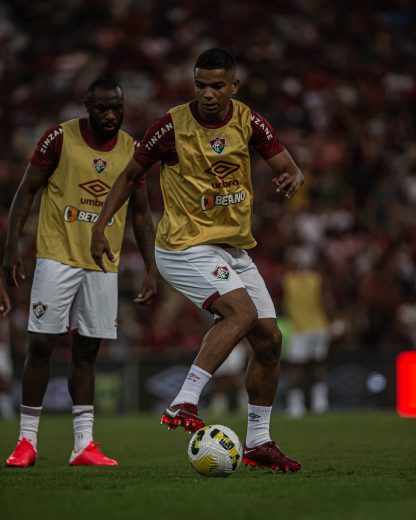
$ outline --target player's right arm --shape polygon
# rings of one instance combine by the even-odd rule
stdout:
[[[22,260],[18,248],[18,243],[31,208],[35,195],[40,188],[44,186],[48,179],[49,173],[44,172],[29,163],[21,182],[16,192],[12,202],[9,214],[8,230],[5,248],[5,253],[3,261],[4,275],[8,284],[13,287],[18,287],[19,283],[25,279],[25,275]]]
[[[91,255],[97,265],[106,273],[103,261],[103,255],[106,254],[110,261],[114,261],[114,257],[111,250],[109,243],[105,235],[105,229],[110,219],[123,205],[130,197],[133,192],[137,187],[138,183],[148,169],[140,165],[133,157],[121,173],[112,186],[106,198],[98,218],[92,228],[91,245]]]

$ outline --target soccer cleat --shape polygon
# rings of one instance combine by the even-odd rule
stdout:
[[[254,467],[269,467],[275,470],[284,472],[289,471],[297,471],[301,469],[301,464],[295,460],[287,457],[283,454],[277,445],[272,441],[270,441],[250,449],[245,445],[242,461],[245,464]]]
[[[37,454],[36,450],[30,441],[23,437],[24,438],[19,439],[16,447],[13,452],[6,461],[6,467],[23,467],[32,466],[36,463]]]
[[[118,466],[118,462],[116,460],[106,457],[99,449],[99,445],[92,440],[87,447],[80,451],[76,452],[72,451],[69,461],[70,465],[77,466]]]
[[[174,405],[167,408],[162,415],[161,420],[161,424],[166,424],[170,430],[175,428],[181,426],[187,431],[191,433],[197,431],[205,426],[204,422],[198,415],[197,405],[189,403],[183,403]]]

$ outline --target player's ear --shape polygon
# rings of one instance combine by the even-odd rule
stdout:
[[[92,97],[93,96],[89,93],[88,92],[84,99],[84,105],[88,113],[90,113]]]
[[[237,79],[236,78],[233,82],[232,87],[232,94],[234,95],[238,92],[240,84],[240,81]]]

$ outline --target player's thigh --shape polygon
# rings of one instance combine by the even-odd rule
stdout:
[[[159,272],[172,286],[184,295],[200,308],[208,309],[211,305],[223,295],[227,294],[237,289],[244,289],[244,283],[228,263],[228,256],[224,250],[216,246],[203,245],[190,248],[184,251],[167,251],[156,247],[156,261]]]
[[[264,281],[251,257],[244,251],[237,250],[237,254],[231,253],[234,257],[234,262],[230,264],[237,273],[244,284],[245,287],[257,310],[258,319],[272,318],[276,318],[276,311],[272,299]]]
[[[28,326],[28,331],[49,334],[59,334],[67,331],[69,324],[69,315],[71,306],[82,280],[82,269],[72,267],[50,259],[38,258],[36,264],[31,292]]]
[[[101,271],[83,270],[83,280],[71,310],[70,321],[71,329],[76,329],[81,336],[85,336],[93,338],[112,339],[116,339],[117,335],[117,322],[118,292],[117,273],[105,273]]]

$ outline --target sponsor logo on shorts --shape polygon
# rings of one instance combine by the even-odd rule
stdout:
[[[233,173],[239,169],[241,165],[239,165],[222,160],[220,160],[212,164],[209,169],[204,170],[205,172],[213,175],[220,179],[222,179]]]
[[[97,158],[93,160],[93,164],[95,169],[98,174],[102,174],[105,170],[107,166],[107,161],[100,158]]]
[[[207,211],[215,206],[228,206],[241,203],[246,199],[246,193],[243,189],[242,191],[224,195],[220,195],[206,194],[202,195],[200,202],[201,202],[201,207],[203,211]]]
[[[212,149],[217,155],[221,155],[225,148],[226,144],[226,139],[223,137],[216,137],[213,139],[209,140],[209,143]]]
[[[223,279],[226,280],[228,279],[230,275],[229,268],[226,266],[217,266],[215,270],[212,273],[212,275],[219,279]]]
[[[84,211],[80,210],[73,206],[65,206],[64,213],[63,217],[65,222],[73,222],[78,221],[91,223],[95,223],[98,219],[99,213]],[[108,226],[114,225],[114,216],[108,221]]]
[[[46,313],[48,306],[40,302],[32,304],[32,308],[33,312],[38,319],[39,319]]]

